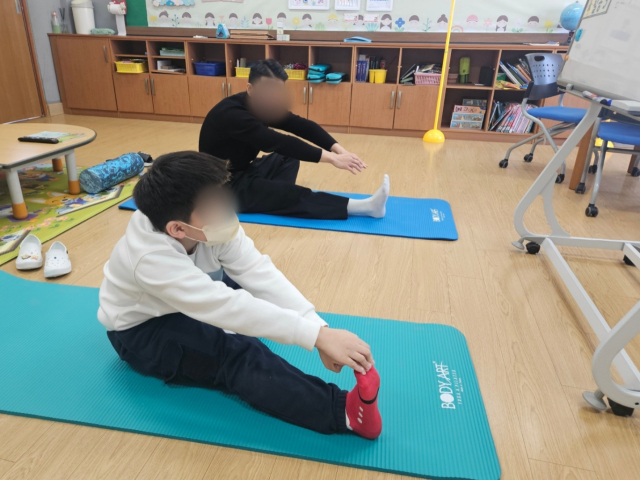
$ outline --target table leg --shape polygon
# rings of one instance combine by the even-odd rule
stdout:
[[[631,174],[635,166],[635,163],[638,155],[633,155],[630,160],[630,162],[628,168],[628,173]],[[634,150],[638,151],[640,150],[640,146],[636,146],[635,145]]]
[[[71,194],[79,194],[81,191],[79,183],[74,150],[66,154],[65,157],[68,178],[69,192]]]
[[[58,172],[64,171],[63,170],[62,158],[53,158],[52,161],[53,171]]]
[[[9,189],[13,212],[13,216],[17,219],[24,219],[28,217],[28,212],[21,190],[17,169],[8,169],[6,177]]]
[[[583,137],[580,142],[578,147],[579,147],[569,185],[570,189],[574,190],[580,182],[585,162],[591,160],[586,158],[589,150],[589,144],[591,139],[593,126]]]

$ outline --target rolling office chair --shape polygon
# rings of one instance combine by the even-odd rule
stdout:
[[[590,166],[588,160],[585,165],[580,182],[575,191],[578,194],[585,194],[587,173],[596,173],[592,195],[585,213],[587,217],[595,217],[599,214],[596,202],[602,178],[605,157],[608,152],[627,154],[635,156],[635,163],[630,173],[631,177],[640,177],[640,151],[626,148],[609,147],[607,143],[621,144],[634,146],[640,146],[640,123],[629,118],[604,109],[595,123],[587,157],[589,160],[595,151],[596,136],[602,140],[599,157],[594,160],[594,164]],[[605,119],[616,120],[611,122],[601,122]]]
[[[538,125],[540,131],[530,137],[511,146],[508,150],[504,159],[498,163],[501,168],[507,168],[511,152],[517,147],[534,140],[529,154],[524,157],[524,162],[531,162],[537,145],[546,140],[557,153],[558,148],[552,138],[563,132],[574,128],[582,120],[586,113],[586,109],[567,107],[562,106],[564,94],[558,91],[557,78],[564,60],[560,54],[534,53],[525,55],[533,79],[529,84],[521,105],[522,112],[524,116]],[[552,97],[561,94],[558,106],[539,107],[530,110],[526,108],[528,101],[536,101]],[[566,166],[564,163],[556,179],[556,183],[563,183]],[[548,129],[544,126],[543,119],[561,122]]]

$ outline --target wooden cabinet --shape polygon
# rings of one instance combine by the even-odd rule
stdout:
[[[392,129],[393,127],[396,98],[396,85],[392,84],[355,83],[353,86],[353,92],[351,104],[351,126],[384,129]]]
[[[246,91],[247,88],[248,78],[231,77],[227,79],[227,96],[229,96]]]
[[[192,75],[188,77],[188,81],[191,115],[198,117],[206,117],[209,111],[226,96],[226,77],[217,77]]]
[[[113,76],[118,107],[118,111],[137,113],[154,113],[154,108],[151,90],[149,74],[136,74],[114,73]]]
[[[86,38],[56,37],[57,62],[61,71],[57,73],[63,80],[63,85],[67,107],[78,109],[116,111],[117,107],[112,74],[112,65],[110,61],[109,44],[108,39],[98,38]]]
[[[288,80],[285,84],[289,90],[291,106],[290,108],[291,112],[304,118],[307,118],[308,114],[308,105],[309,83],[305,81]]]
[[[412,130],[427,131],[433,128],[439,86],[404,86],[400,85],[397,89],[395,116],[394,121],[393,128],[397,130]]]
[[[333,84],[321,83],[319,84],[309,83],[308,106],[308,118],[322,125],[349,126],[349,121],[352,92],[352,86],[349,82],[344,82],[339,84]]]
[[[176,74],[150,74],[151,90],[153,98],[154,110],[156,114],[183,116],[190,116],[190,102],[187,76]]]

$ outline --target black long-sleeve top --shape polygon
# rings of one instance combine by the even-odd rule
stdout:
[[[251,161],[255,159],[260,152],[276,153],[303,161],[320,162],[322,149],[329,150],[337,142],[324,129],[314,122],[289,112],[285,119],[277,124],[268,125],[256,118],[247,108],[247,93],[243,92],[222,100],[209,112],[202,126],[199,139],[199,151],[230,161],[230,172],[235,173],[247,169]],[[294,136],[283,134],[274,130],[270,127],[289,132],[318,146],[313,146]]]

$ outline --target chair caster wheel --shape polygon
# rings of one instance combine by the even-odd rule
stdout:
[[[597,207],[594,205],[590,205],[586,208],[585,213],[587,217],[597,217],[599,212]]]
[[[586,185],[583,183],[579,183],[575,190],[576,195],[577,194],[584,194],[586,191]]]
[[[531,153],[524,155],[524,161],[528,163],[532,162],[533,158],[533,154]]]
[[[528,254],[534,255],[540,252],[540,245],[534,242],[528,242],[526,245],[526,249]]]
[[[635,265],[628,256],[625,255],[623,259],[624,263],[629,266],[635,266]]]
[[[508,159],[504,159],[499,162],[499,167],[502,168],[507,168],[508,164]]]
[[[597,171],[597,165],[590,165],[588,169],[588,173],[593,174],[595,174]]]
[[[617,403],[608,397],[607,399],[610,407],[615,416],[628,417],[633,415],[634,409]]]
[[[556,179],[555,182],[555,183],[560,184],[564,181],[565,175],[566,174],[559,174]]]
[[[635,168],[632,169],[631,176],[634,177],[640,177],[640,168],[635,167]]]

